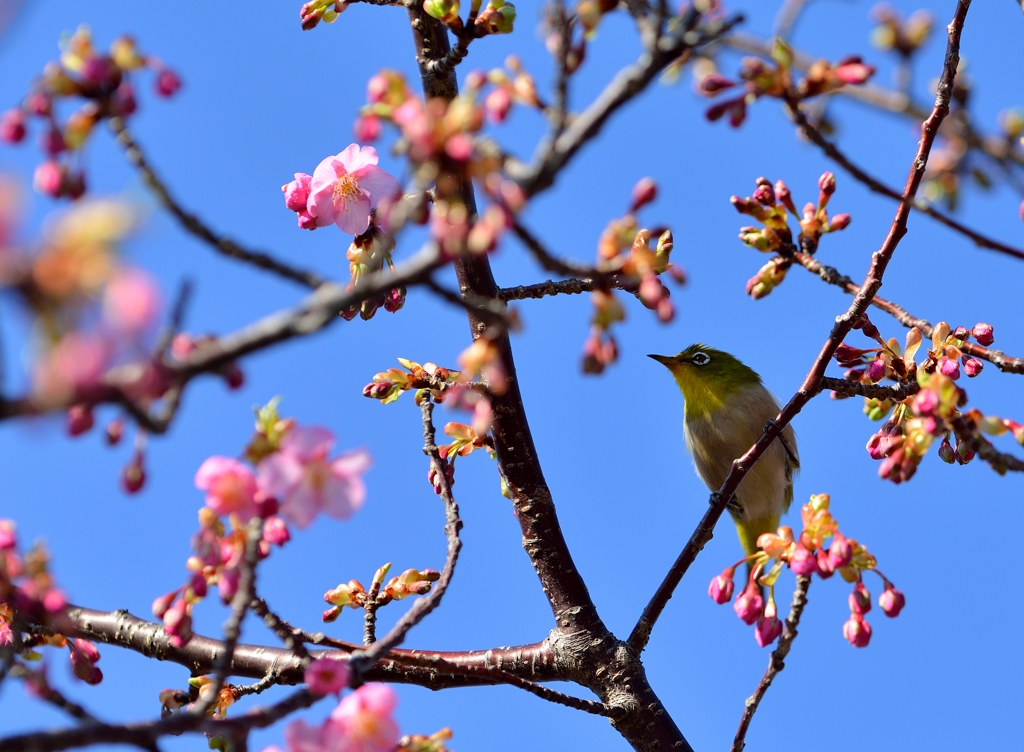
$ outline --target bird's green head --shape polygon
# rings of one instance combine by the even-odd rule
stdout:
[[[687,418],[710,415],[723,406],[730,395],[744,386],[762,383],[759,375],[732,355],[700,344],[694,344],[674,356],[648,355],[653,359],[665,365],[672,373],[683,395],[685,402],[685,414]]]

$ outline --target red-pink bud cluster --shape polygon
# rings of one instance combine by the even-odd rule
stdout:
[[[77,158],[98,123],[110,117],[126,118],[135,113],[138,107],[131,75],[147,66],[155,72],[154,90],[160,97],[172,96],[182,86],[179,77],[155,57],[142,55],[130,37],[118,37],[105,54],[95,48],[89,30],[83,25],[62,44],[63,52],[59,60],[48,63],[20,108],[9,111],[0,116],[0,140],[10,143],[18,143],[24,140],[28,132],[26,116],[43,120],[44,128],[39,138],[39,145],[46,158],[35,170],[34,184],[38,191],[51,197],[77,199],[85,193],[86,185],[81,159]],[[85,103],[62,124],[57,120],[55,100],[74,98],[84,99]]]
[[[750,577],[733,605],[737,616],[748,625],[755,625],[755,640],[763,647],[773,643],[783,631],[783,624],[778,618],[775,600],[775,583],[785,564],[799,577],[830,578],[837,570],[845,581],[855,584],[849,599],[852,616],[844,627],[844,634],[853,645],[864,646],[870,638],[871,628],[862,618],[871,608],[870,594],[861,580],[864,572],[873,571],[882,578],[885,589],[878,603],[886,615],[896,617],[905,603],[904,597],[877,569],[875,559],[864,546],[842,534],[829,510],[831,500],[827,494],[814,495],[801,510],[803,529],[797,537],[789,526],[780,526],[776,533],[763,533],[757,540],[758,552],[736,563],[712,579],[707,593],[719,605],[730,601],[735,590],[734,575],[736,567],[746,561],[750,570]],[[765,585],[769,588],[767,601],[763,598],[762,589]],[[832,543],[827,549],[824,544],[830,539]]]

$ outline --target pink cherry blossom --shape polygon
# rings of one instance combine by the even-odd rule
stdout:
[[[282,440],[280,450],[261,461],[257,469],[257,483],[264,495],[278,499],[280,516],[300,528],[306,528],[320,511],[339,519],[346,519],[361,506],[365,497],[365,488],[361,476],[368,468],[371,462],[369,454],[361,449],[347,453],[328,461],[327,456],[334,443],[334,437],[327,429],[320,427],[296,427],[289,431]]]
[[[149,275],[138,269],[126,268],[117,272],[104,291],[103,307],[106,318],[116,329],[130,335],[139,334],[155,321],[159,309],[160,299],[157,286]]]
[[[321,695],[333,694],[337,695],[348,685],[349,677],[349,669],[346,661],[327,658],[320,658],[311,662],[305,671],[304,680],[310,692]]]
[[[337,724],[346,741],[340,748],[347,752],[389,752],[394,748],[399,736],[398,728],[391,715],[397,703],[396,695],[390,687],[382,684],[366,684],[344,698],[335,710],[331,713],[330,720]]]
[[[256,480],[251,470],[236,460],[227,457],[215,456],[209,458],[201,465],[195,477],[195,484],[198,489],[206,491],[206,505],[219,515],[236,514],[244,521],[251,519],[256,513],[256,503],[255,498],[257,490]]]
[[[352,144],[335,156],[327,157],[316,168],[312,177],[307,208],[310,215],[316,219],[316,227],[322,227],[334,223],[344,232],[356,235],[363,233],[368,228],[370,211],[383,199],[396,195],[400,189],[398,180],[377,166],[378,156],[374,147],[360,147],[356,144]]]
[[[304,173],[294,173],[295,179],[281,187],[284,194],[286,207],[293,212],[302,212],[306,207],[309,195],[312,176]]]

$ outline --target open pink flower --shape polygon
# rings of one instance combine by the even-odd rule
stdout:
[[[320,427],[305,428],[296,426],[289,431],[282,440],[280,450],[261,461],[257,469],[257,483],[263,494],[278,499],[280,516],[300,528],[306,528],[320,511],[340,519],[346,519],[361,506],[365,497],[365,488],[361,476],[368,468],[371,461],[368,453],[362,450],[347,453],[328,461],[327,456],[334,443],[334,437],[327,429]]]
[[[310,691],[318,695],[339,694],[348,686],[350,672],[346,661],[323,657],[312,661],[305,670],[304,679]]]
[[[391,715],[397,703],[396,695],[390,687],[382,684],[366,684],[344,698],[331,714],[329,722],[335,722],[347,742],[339,746],[346,752],[389,752],[394,748],[399,736],[398,728]]]
[[[378,155],[374,147],[360,147],[356,144],[351,144],[336,156],[327,157],[315,169],[310,184],[307,208],[310,215],[316,219],[316,227],[322,227],[334,223],[344,232],[356,235],[365,232],[369,225],[370,212],[381,200],[396,195],[400,189],[398,181],[388,173],[377,167]]]
[[[206,505],[218,515],[238,514],[242,521],[248,521],[256,514],[257,508],[255,497],[257,490],[256,480],[249,468],[236,460],[220,456],[209,457],[201,466],[195,477],[195,485],[200,489],[206,491]]]

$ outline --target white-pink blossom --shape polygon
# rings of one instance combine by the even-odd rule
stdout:
[[[335,224],[344,232],[356,235],[365,232],[369,225],[370,212],[382,199],[394,197],[400,190],[398,180],[377,166],[378,154],[373,147],[351,144],[336,156],[327,157],[316,167],[310,183],[307,210],[316,221],[317,228]]]
[[[331,432],[321,427],[295,427],[289,430],[281,442],[280,450],[262,460],[257,468],[257,485],[265,496],[275,498],[279,503],[279,515],[300,528],[306,528],[320,511],[336,518],[346,519],[362,505],[365,497],[365,488],[361,476],[369,468],[371,461],[369,454],[362,450],[345,453],[332,460],[326,459],[335,441]]]
[[[159,291],[153,279],[143,270],[132,268],[125,268],[118,271],[106,286],[103,299],[103,309],[106,319],[118,330],[126,334],[134,336],[142,332],[154,322],[157,316],[160,303]]]

